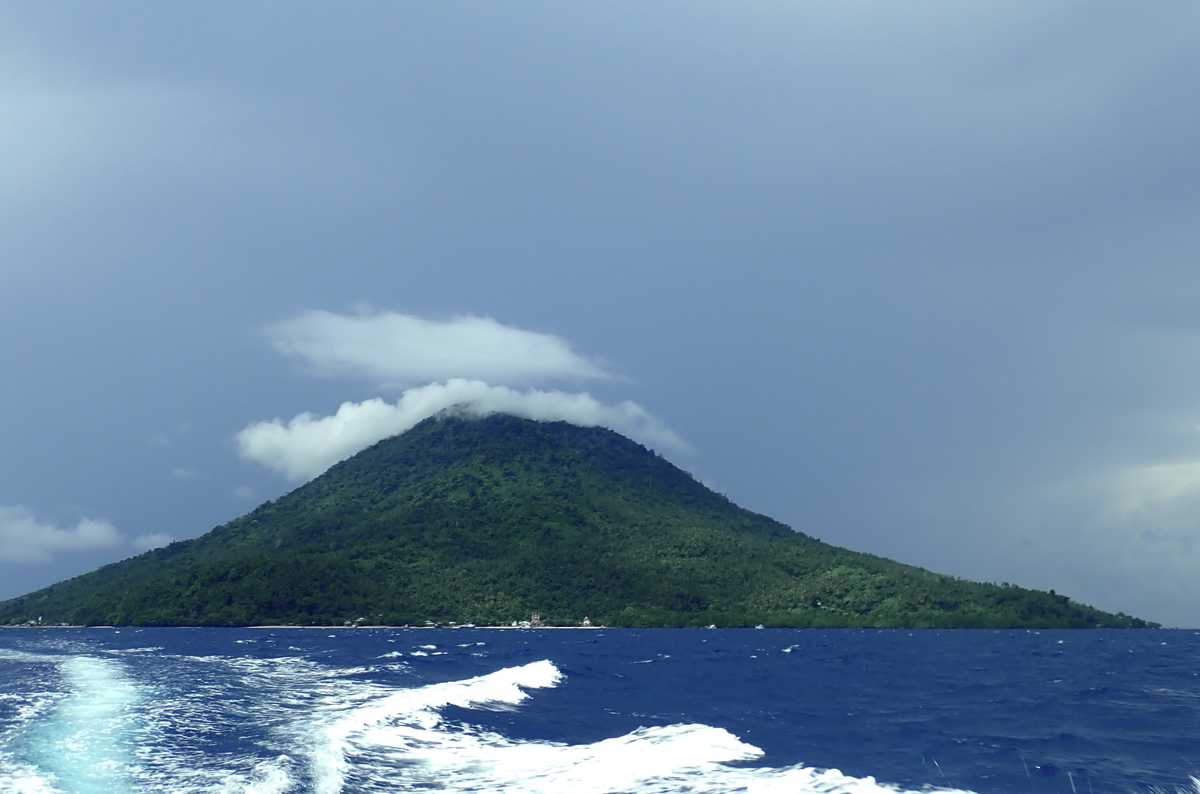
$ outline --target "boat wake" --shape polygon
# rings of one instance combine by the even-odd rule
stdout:
[[[805,767],[761,768],[728,765],[760,759],[762,751],[723,729],[698,723],[640,728],[625,735],[588,744],[568,744],[540,741],[515,741],[494,732],[443,720],[441,709],[450,706],[472,709],[512,709],[529,697],[529,691],[557,686],[564,676],[551,662],[544,660],[474,678],[399,691],[364,704],[320,727],[313,749],[314,788],[320,794],[409,790],[498,791],[528,794],[569,791],[587,794],[606,792],[788,792],[792,794],[853,792],[857,794],[901,791],[870,778],[854,778],[838,771]]]
[[[165,734],[185,727],[167,723],[175,706],[158,685],[136,682],[118,660],[87,655],[40,654],[0,651],[0,662],[18,663],[44,688],[19,695],[5,694],[6,698],[21,701],[17,709],[6,716],[0,736],[0,790],[6,794],[120,794],[127,792],[179,792],[183,794],[281,794],[298,791],[290,758],[282,755],[273,759],[225,758],[217,768],[201,754],[170,748],[162,741]]]
[[[122,675],[120,666],[111,660],[85,656],[63,657],[11,654],[4,656],[6,660],[44,666],[57,677],[61,688],[34,693],[6,733],[4,747],[6,757],[0,763],[0,781],[6,790],[27,794],[63,791],[88,793],[122,790],[130,760],[131,715],[139,694],[135,686]]]
[[[611,792],[722,794],[729,792],[808,794],[880,794],[905,791],[886,782],[798,764],[780,767],[762,766],[763,751],[719,727],[697,723],[648,726],[587,744],[513,738],[462,719],[462,711],[518,710],[540,691],[558,687],[566,677],[551,661],[541,660],[466,679],[411,687],[388,686],[362,678],[365,668],[325,665],[304,657],[158,656],[157,667],[136,667],[120,656],[87,653],[43,655],[0,652],[0,661],[24,668],[28,683],[19,694],[0,692],[0,791],[16,794],[90,794],[94,792],[179,792],[186,794],[352,794],[371,792],[438,791],[601,794]],[[243,740],[236,748],[211,743],[232,734]],[[961,789],[924,787],[920,791],[965,794]]]

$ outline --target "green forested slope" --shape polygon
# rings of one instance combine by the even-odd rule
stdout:
[[[361,618],[373,623],[467,622],[503,624],[539,611],[548,623],[573,624],[585,616],[609,625],[955,626],[1142,626],[1141,621],[1096,610],[1051,593],[964,581],[819,542],[766,517],[739,508],[657,455],[609,430],[494,416],[486,419],[434,418],[362,452],[304,486],[192,541],[180,542],[0,604],[0,623],[43,621],[91,624],[232,625],[264,623],[330,624]]]

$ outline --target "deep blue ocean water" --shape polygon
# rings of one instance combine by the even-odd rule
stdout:
[[[986,792],[1200,792],[1200,634],[1191,632],[657,630],[125,629],[0,630],[0,792],[281,792],[502,791],[525,792],[859,792],[943,790]]]

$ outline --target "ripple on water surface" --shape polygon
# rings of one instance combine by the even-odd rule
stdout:
[[[362,630],[335,634],[298,630],[5,631],[0,644],[0,792],[195,792],[273,794],[428,790],[538,792],[893,792],[897,791],[1064,792],[1196,791],[1189,754],[1200,744],[1199,690],[1194,661],[1200,654],[1200,637],[1185,632],[636,632],[530,632]]]

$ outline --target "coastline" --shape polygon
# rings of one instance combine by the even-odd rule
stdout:
[[[254,630],[303,629],[320,630],[341,630],[354,631],[368,629],[416,630],[578,630],[586,631],[607,629],[612,627],[602,626],[553,626],[549,625],[537,626],[487,625],[459,626],[422,626],[377,624],[353,626],[337,625],[291,624],[231,625],[212,626],[208,625],[165,626],[153,625],[102,625],[48,624],[46,625],[0,625],[0,629],[23,630],[68,629],[146,629],[150,628],[191,629],[231,629]]]
[[[249,629],[310,629],[333,630],[392,629],[427,630],[586,630],[602,630],[611,627],[601,626],[553,626],[549,625],[535,626],[490,625],[452,626],[445,625],[431,626],[397,625],[377,624],[353,626],[268,624],[235,627]]]

